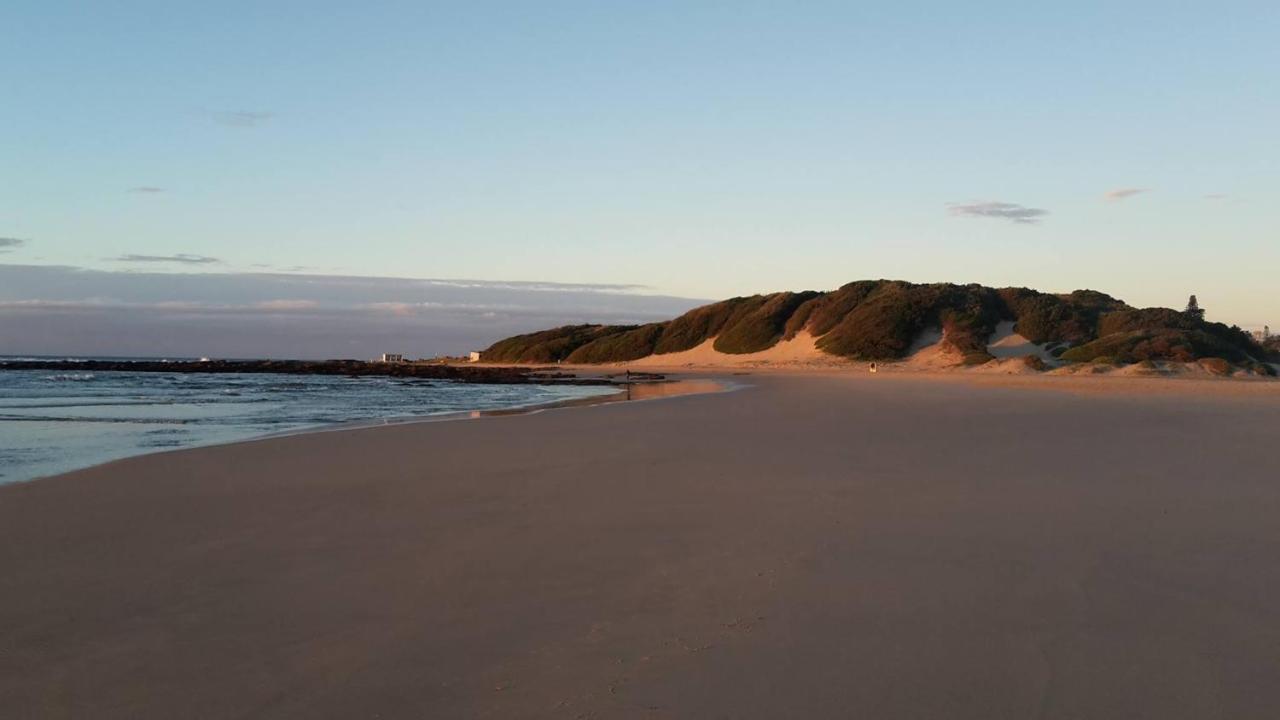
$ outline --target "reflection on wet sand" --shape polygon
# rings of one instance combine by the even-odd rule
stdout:
[[[727,389],[726,383],[705,379],[670,380],[619,382],[619,392],[609,395],[580,398],[533,407],[506,409],[471,411],[467,417],[474,418],[504,416],[522,414],[545,409],[593,405],[617,402],[635,401],[674,397],[684,395],[718,392]]]

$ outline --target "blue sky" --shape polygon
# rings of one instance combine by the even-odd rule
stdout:
[[[1195,291],[1212,318],[1249,326],[1280,323],[1276,198],[1280,185],[1280,4],[1256,2],[1173,7],[1167,3],[600,3],[64,2],[8,0],[0,9],[0,240],[0,264],[68,266],[108,271],[263,272],[641,285],[654,294],[707,298],[785,289],[827,289],[862,277],[1025,285],[1045,290],[1100,289],[1139,305],[1178,305]]]

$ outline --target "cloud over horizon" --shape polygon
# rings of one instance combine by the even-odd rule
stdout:
[[[156,194],[165,192],[164,188],[152,186],[138,186],[130,188],[127,192],[137,194]]]
[[[500,281],[336,276],[270,273],[219,273],[91,270],[74,267],[0,264],[0,343],[10,354],[330,358],[335,357],[373,357],[382,352],[399,352],[422,357],[480,349],[506,336],[568,324],[593,323],[635,324],[669,319],[701,304],[703,300],[633,293],[635,286],[571,284],[535,281]]]
[[[214,264],[222,262],[220,259],[201,255],[181,253],[172,255],[151,255],[127,254],[108,259],[118,262],[135,263],[172,263],[197,265]]]
[[[0,253],[4,253],[9,252],[26,244],[26,241],[21,239],[8,237],[0,237]]]
[[[1050,212],[1045,209],[1029,207],[1013,203],[994,201],[963,204],[952,204],[948,206],[950,214],[954,216],[995,218],[1007,220],[1019,224],[1036,224]]]
[[[1139,194],[1149,192],[1148,188],[1131,188],[1123,188],[1113,189],[1104,193],[1103,198],[1108,202],[1118,202]]]

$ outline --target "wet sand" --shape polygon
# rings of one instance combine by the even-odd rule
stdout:
[[[464,717],[1265,718],[1280,706],[1280,397],[1275,384],[1143,380],[951,378],[799,373],[734,377],[752,386],[731,392],[466,420],[314,434],[149,456],[0,489],[0,716],[7,718],[345,718]]]

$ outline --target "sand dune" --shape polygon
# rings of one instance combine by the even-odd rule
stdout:
[[[645,368],[672,367],[731,368],[756,368],[773,366],[794,367],[827,368],[852,365],[851,361],[824,353],[816,347],[816,338],[807,331],[800,331],[793,339],[780,341],[767,350],[745,354],[728,354],[714,350],[714,338],[705,341],[696,347],[686,351],[649,356],[641,359],[619,364],[626,367]]]
[[[889,373],[956,373],[980,375],[1034,375],[1043,372],[1027,364],[1024,358],[1030,356],[1038,358],[1049,368],[1048,373],[1054,375],[1110,375],[1139,378],[1169,377],[1202,378],[1218,378],[1198,363],[1159,362],[1154,369],[1138,365],[1119,366],[1085,363],[1064,364],[1051,354],[1044,345],[1033,343],[1015,331],[1013,322],[1000,322],[992,335],[986,350],[994,359],[982,365],[963,366],[963,354],[950,344],[939,327],[927,328],[919,334],[902,360],[877,363],[879,371]],[[865,373],[869,363],[850,360],[825,353],[817,348],[815,336],[802,330],[793,339],[781,341],[765,351],[746,354],[726,354],[714,350],[714,337],[687,351],[650,356],[612,366],[640,369],[781,369],[826,371],[841,369]],[[1243,379],[1258,379],[1250,371],[1238,370],[1233,376]]]
[[[1030,355],[1037,357],[1051,367],[1059,365],[1059,361],[1041,344],[1033,343],[1013,330],[1015,323],[1009,320],[998,324],[987,348],[988,353],[998,359],[1022,357]]]

